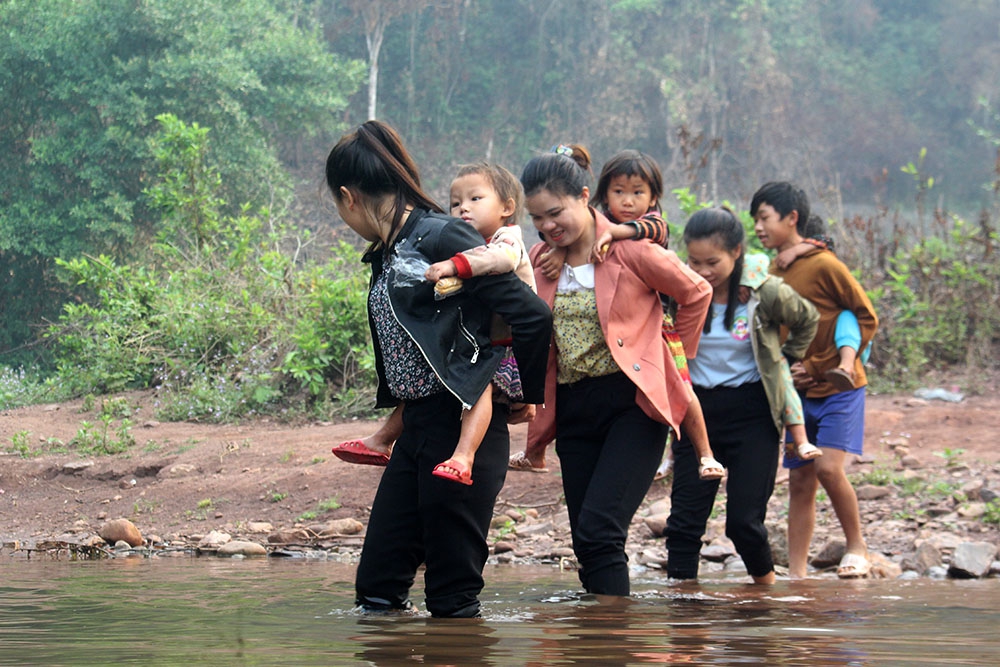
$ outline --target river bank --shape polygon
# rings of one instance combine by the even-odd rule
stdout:
[[[15,409],[0,413],[0,538],[4,554],[28,554],[30,549],[59,551],[61,545],[104,545],[98,535],[111,520],[126,519],[136,526],[153,552],[214,552],[224,542],[242,539],[272,553],[353,559],[357,554],[381,469],[344,463],[329,454],[333,443],[372,432],[376,424],[363,421],[285,425],[264,420],[236,425],[158,422],[153,415],[154,394],[143,391],[115,399],[128,406],[134,443],[123,453],[110,456],[81,455],[67,446],[86,424],[98,423],[97,408],[82,401]],[[945,576],[952,564],[961,544],[1000,545],[998,507],[990,502],[1000,493],[999,395],[993,392],[956,403],[903,395],[870,395],[866,417],[865,457],[851,458],[847,469],[858,490],[862,519],[875,566],[873,576],[895,577],[903,571]],[[550,449],[548,474],[511,472],[499,497],[491,539],[495,560],[502,562],[556,562],[574,566],[556,456]],[[627,548],[634,562],[656,568],[667,555],[659,532],[669,510],[669,482],[654,482],[632,528]],[[812,544],[813,563],[821,577],[838,561],[839,528],[827,501],[821,494],[816,535]],[[719,510],[710,522],[703,554],[702,572],[741,568],[724,533],[723,496],[720,492]],[[787,505],[787,474],[782,471],[769,508],[768,522],[777,563],[785,564],[784,522]],[[512,427],[512,451],[523,447],[526,428]]]

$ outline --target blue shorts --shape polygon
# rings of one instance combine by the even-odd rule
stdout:
[[[842,392],[820,399],[802,398],[808,440],[818,447],[842,450],[850,454],[862,455],[863,450],[864,422],[866,387],[862,387],[850,391]],[[789,469],[797,468],[812,462],[785,455],[782,466]],[[786,439],[791,443],[791,437],[786,432]]]

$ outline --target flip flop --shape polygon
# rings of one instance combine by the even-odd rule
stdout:
[[[508,466],[509,470],[525,472],[542,473],[549,473],[548,467],[534,467],[524,451],[519,451],[509,457]]]
[[[712,480],[721,479],[724,475],[724,466],[712,457],[701,457],[698,468],[699,476],[701,480]]]
[[[855,389],[854,381],[850,374],[839,368],[834,368],[824,372],[824,378],[830,383],[839,391],[849,391]]]
[[[798,446],[796,450],[796,454],[799,459],[806,460],[813,460],[823,455],[822,450],[810,443],[806,442]]]
[[[865,577],[869,572],[871,568],[871,564],[868,559],[864,555],[853,553],[845,553],[840,562],[837,569],[837,577],[844,579]]]
[[[387,466],[390,457],[385,454],[371,450],[360,440],[344,441],[336,445],[332,449],[332,453],[340,459],[350,463],[379,466]]]
[[[435,466],[432,471],[432,475],[463,484],[464,485],[472,485],[471,472],[465,465],[451,458]]]

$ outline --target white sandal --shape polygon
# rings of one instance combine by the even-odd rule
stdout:
[[[806,460],[812,460],[823,455],[822,450],[807,441],[797,447],[796,452],[799,459]]]
[[[705,480],[713,480],[720,479],[724,476],[725,470],[723,466],[713,456],[700,457],[698,469],[700,479]]]

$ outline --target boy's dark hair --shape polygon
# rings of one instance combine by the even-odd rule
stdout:
[[[597,185],[590,201],[591,205],[604,207],[607,203],[608,191],[612,179],[618,176],[638,176],[649,185],[653,202],[652,206],[655,210],[659,211],[659,201],[663,194],[663,181],[660,169],[656,162],[649,156],[637,150],[624,150],[614,155],[602,168]]]
[[[752,198],[750,209],[751,217],[756,218],[760,205],[769,204],[783,218],[793,211],[798,211],[797,230],[801,235],[806,236],[804,229],[810,215],[810,208],[808,198],[803,190],[791,183],[786,181],[769,182],[759,188]]]
[[[725,206],[700,209],[691,216],[684,228],[683,237],[685,244],[695,240],[712,239],[716,246],[728,252],[740,249],[741,251],[734,263],[728,286],[728,298],[723,321],[724,326],[728,331],[732,326],[737,306],[740,302],[738,294],[743,271],[745,252],[745,232],[742,224],[732,210]],[[712,317],[708,317],[703,328],[704,333],[710,333]]]

